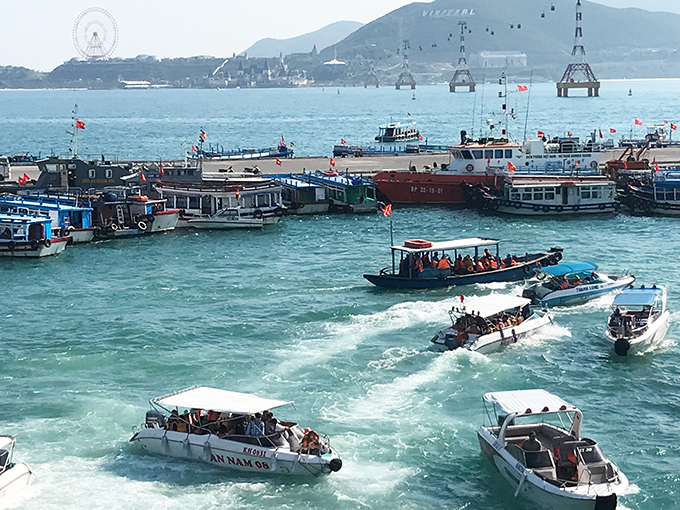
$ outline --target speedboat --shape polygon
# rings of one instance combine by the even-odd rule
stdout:
[[[152,399],[142,428],[135,432],[130,441],[139,445],[142,450],[151,454],[204,462],[215,466],[251,472],[287,474],[305,476],[320,476],[341,470],[342,462],[327,436],[321,436],[310,428],[303,428],[295,422],[276,420],[270,411],[293,402],[199,386],[189,388]],[[260,416],[267,421],[260,426]],[[190,410],[180,413],[181,408]]]
[[[562,247],[552,247],[548,252],[528,253],[502,258],[498,240],[483,238],[469,238],[456,240],[435,242],[421,239],[406,240],[403,245],[391,245],[392,257],[392,268],[382,268],[378,274],[363,274],[364,278],[379,287],[400,288],[428,288],[518,280],[530,277],[538,267],[556,264],[562,257]],[[441,261],[446,258],[449,262],[443,266],[433,264],[434,259]]]
[[[454,306],[449,312],[453,325],[442,330],[432,338],[431,342],[440,350],[453,350],[460,347],[486,354],[492,352],[505,345],[516,342],[534,332],[538,329],[553,322],[553,316],[545,310],[530,310],[531,300],[523,297],[492,294],[491,295],[464,300],[462,295],[460,306]]]
[[[14,463],[13,458],[15,443],[15,437],[8,435],[0,435],[0,505],[16,495],[29,484],[33,473],[30,468],[26,463]]]
[[[632,275],[614,276],[596,272],[598,266],[591,262],[575,262],[558,264],[553,266],[541,268],[536,275],[540,281],[524,289],[522,296],[531,299],[534,305],[552,306],[584,302],[608,292],[621,290],[633,284],[636,278]]]
[[[627,288],[615,297],[612,307],[613,311],[609,318],[606,333],[607,338],[614,344],[615,353],[622,356],[648,349],[655,343],[663,339],[669,327],[670,314],[666,306],[666,289],[655,285],[650,288],[643,286],[636,288]]]
[[[206,217],[199,217],[187,220],[187,226],[202,229],[234,229],[263,228],[265,222],[261,214],[257,217],[253,216],[248,216],[242,215],[240,206],[221,209],[214,214]],[[279,217],[272,217],[277,221]]]
[[[542,389],[486,393],[483,398],[485,413],[485,424],[476,431],[482,452],[494,465],[515,490],[515,496],[521,495],[538,505],[556,510],[612,510],[616,508],[618,498],[628,487],[628,480],[618,467],[605,456],[595,441],[581,436],[582,412],[574,406]]]

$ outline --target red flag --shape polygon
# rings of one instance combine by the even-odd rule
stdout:
[[[277,166],[281,166],[282,164],[281,160],[277,158],[276,159],[276,164]]]
[[[201,130],[200,139],[203,141],[205,141],[207,137],[206,133],[204,132],[206,131]]]
[[[160,176],[163,177],[164,175],[164,169],[162,164],[160,164],[159,169]]]
[[[387,204],[386,206],[381,209],[384,217],[385,216],[386,217],[391,215],[392,211],[392,204]]]
[[[19,185],[24,185],[26,183],[26,179],[25,181],[24,177],[19,177],[17,180],[17,181]]]
[[[281,140],[279,145],[284,146],[285,144],[285,140],[283,135],[281,135]]]
[[[602,138],[603,138],[603,134],[600,128],[599,131],[599,137]]]
[[[507,166],[508,164],[508,170],[512,171],[516,171],[516,167],[512,162],[508,161]]]
[[[344,138],[341,138],[341,145],[346,145],[346,140],[345,142]]]
[[[462,294],[460,294],[460,302],[463,303],[464,301],[464,295]]]
[[[192,146],[192,151],[197,152],[198,152],[198,147],[193,145]]]
[[[517,85],[517,87],[518,91],[522,92],[523,91],[527,91],[529,87],[521,85]]]
[[[334,167],[335,165],[335,163],[334,158],[330,158],[329,162],[330,166]]]
[[[672,130],[676,130],[677,129],[677,125],[673,123],[670,123],[670,126]]]
[[[572,132],[568,132],[568,136],[571,137],[572,136]]]
[[[410,112],[407,112],[407,116],[411,116]]]
[[[609,132],[612,134],[616,133],[616,129],[615,128],[611,128],[610,127]]]
[[[419,135],[419,141],[422,141],[423,139],[423,137],[420,133]]]
[[[293,141],[290,142],[290,147],[293,147],[295,145]]]
[[[30,177],[25,173],[23,175],[24,182],[26,182],[30,181]]]
[[[655,163],[655,171],[658,172],[659,170],[659,164],[657,163]]]
[[[666,123],[667,125],[669,121],[667,120],[664,120],[663,122],[665,126]]]
[[[80,129],[84,130],[85,128],[85,124],[82,120],[78,119],[76,119],[76,129]]]
[[[143,182],[147,182],[147,180],[143,172],[144,171],[140,171],[140,180]]]
[[[575,161],[574,164],[575,167],[578,167],[579,165],[579,161]]]
[[[537,131],[539,132],[537,134],[538,138],[543,138],[545,137],[545,133],[541,131]]]
[[[487,165],[490,165],[491,160],[490,156],[488,157],[487,158]]]
[[[238,189],[236,189],[235,194],[235,196],[237,200],[240,199],[240,190]]]
[[[635,125],[643,125],[643,122],[637,119],[634,120]]]

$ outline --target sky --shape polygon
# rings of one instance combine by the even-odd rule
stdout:
[[[102,7],[115,18],[119,34],[118,43],[112,56],[126,58],[142,55],[153,55],[159,57],[182,57],[206,55],[227,57],[243,51],[260,39],[268,37],[279,39],[294,37],[319,29],[335,21],[349,20],[367,23],[408,3],[412,0],[283,0],[253,0],[249,1],[217,0],[0,0],[0,17],[3,21],[0,31],[0,66],[20,66],[41,71],[50,71],[62,63],[78,56],[73,41],[72,33],[75,21],[82,12],[91,7]],[[680,13],[680,0],[593,0],[599,3],[614,7],[639,7],[644,9]],[[572,0],[554,0],[556,4],[567,2],[571,4]]]

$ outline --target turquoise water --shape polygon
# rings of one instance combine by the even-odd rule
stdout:
[[[462,351],[439,353],[428,351],[429,339],[449,321],[447,310],[464,295],[520,291],[519,283],[481,285],[429,291],[394,292],[374,288],[360,276],[388,265],[389,220],[380,216],[288,217],[264,232],[176,232],[137,239],[113,240],[70,248],[57,257],[40,261],[1,260],[2,297],[0,331],[2,378],[0,431],[18,436],[17,459],[28,462],[38,475],[17,509],[282,508],[374,509],[415,508],[528,509],[480,453],[475,431],[483,420],[481,398],[486,391],[542,387],[565,398],[584,412],[583,434],[598,441],[607,455],[628,475],[632,485],[621,506],[631,509],[677,509],[680,465],[677,425],[680,420],[680,365],[677,358],[680,299],[674,284],[679,280],[677,219],[626,216],[583,220],[522,220],[481,215],[471,211],[430,208],[393,211],[395,242],[414,237],[439,240],[479,235],[502,239],[502,250],[519,253],[561,245],[567,260],[594,260],[605,273],[633,272],[640,283],[668,285],[672,320],[666,340],[651,353],[624,359],[614,356],[603,335],[611,295],[579,306],[555,308],[556,325],[521,343],[488,356]],[[133,426],[141,424],[151,398],[195,383],[295,400],[295,408],[277,413],[328,434],[345,462],[340,472],[318,480],[293,480],[280,476],[245,475],[204,465],[141,455],[128,442]],[[140,112],[156,109],[168,118],[179,119],[190,105],[155,102],[155,92],[197,103],[214,94],[226,98],[231,91],[171,91],[109,92],[0,92],[2,104],[33,112],[34,131],[20,140],[27,147],[45,146],[63,122],[55,113],[40,113],[40,105],[89,103],[113,113],[121,98],[138,97],[110,123],[134,125],[136,134],[111,133],[108,146],[133,151],[170,144]],[[337,98],[328,91],[237,91],[268,98],[271,109],[293,94]],[[579,98],[567,103],[587,116],[592,100]],[[556,110],[541,115],[557,118],[566,103],[544,97]],[[667,109],[649,117],[674,119],[669,91]],[[379,89],[379,97],[399,97],[394,90]],[[341,89],[341,95],[369,93],[362,89]],[[649,82],[649,87],[671,87],[671,82]],[[321,132],[325,122],[318,120],[309,128]],[[299,116],[314,118],[312,105]],[[249,145],[259,145],[253,128]],[[419,89],[417,103],[428,93]],[[603,108],[615,100],[602,98]]]

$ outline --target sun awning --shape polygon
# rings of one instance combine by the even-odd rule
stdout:
[[[0,449],[8,450],[9,448],[8,447],[13,443],[14,439],[12,436],[7,435],[4,435],[0,436]]]
[[[663,290],[659,288],[630,288],[625,290],[616,296],[612,306],[649,306],[653,305],[657,297],[662,296]]]
[[[482,317],[490,317],[506,310],[513,309],[517,307],[523,307],[531,303],[530,299],[517,296],[494,294],[467,299],[462,303],[455,306],[455,310],[473,315],[479,315]]]
[[[515,413],[519,415],[530,414],[553,413],[560,411],[575,411],[577,410],[573,405],[569,404],[561,398],[542,389],[534,389],[530,390],[518,390],[486,393],[483,397],[485,401],[489,402],[495,405],[503,412],[507,414]]]
[[[499,244],[498,240],[483,238],[468,238],[466,239],[462,239],[449,241],[433,242],[432,241],[431,246],[424,248],[412,248],[401,245],[395,245],[391,247],[393,249],[411,253],[422,252],[430,252],[446,250],[447,251],[476,247],[493,246]]]
[[[557,264],[555,265],[542,268],[542,271],[552,276],[560,276],[583,271],[593,271],[598,269],[597,265],[591,262],[583,261],[585,262],[578,262]]]
[[[195,386],[170,394],[154,398],[153,402],[165,407],[179,407],[245,414],[252,414],[275,408],[292,403],[292,401],[287,401],[265,398],[250,394],[241,393],[201,386]]]

